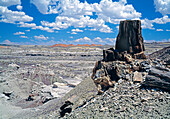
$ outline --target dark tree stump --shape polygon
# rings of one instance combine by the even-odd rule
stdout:
[[[129,53],[134,54],[142,52],[145,50],[143,42],[143,38],[141,32],[141,21],[139,20],[124,20],[126,21],[121,21],[119,27],[119,33],[117,37],[116,44],[116,50],[119,52],[127,51]]]

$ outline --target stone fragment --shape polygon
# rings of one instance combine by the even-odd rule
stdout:
[[[67,84],[56,82],[54,83],[53,84],[53,88],[57,88],[62,86],[66,86]]]
[[[64,117],[66,113],[71,113],[72,109],[72,107],[73,103],[69,101],[65,101],[65,104],[60,107],[61,112],[60,110],[60,116],[63,117]]]
[[[142,52],[134,54],[133,57],[135,59],[146,59],[146,57],[143,51]]]
[[[13,64],[9,64],[8,67],[13,69],[17,70],[21,67],[19,65],[12,63]]]
[[[143,80],[142,73],[140,72],[135,71],[134,73],[133,80],[134,83],[139,83],[143,82]]]
[[[4,95],[8,97],[10,97],[13,92],[14,91],[7,91],[9,92],[6,91],[2,93],[4,94]]]

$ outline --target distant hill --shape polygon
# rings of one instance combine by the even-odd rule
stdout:
[[[86,47],[93,46],[103,46],[100,44],[90,44],[92,45],[88,44],[76,44],[78,45],[70,44],[56,44],[49,47],[70,47],[83,46],[88,46]]]

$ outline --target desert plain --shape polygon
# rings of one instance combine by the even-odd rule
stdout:
[[[54,108],[46,112],[46,108],[50,109],[50,105],[54,104],[63,97],[69,92],[73,90],[76,86],[84,80],[91,77],[94,66],[97,60],[102,60],[103,54],[103,50],[114,46],[110,45],[96,46],[79,46],[71,47],[73,46],[65,47],[59,47],[42,46],[34,45],[30,46],[24,45],[4,45],[0,47],[0,119],[19,118],[59,118],[57,114],[53,113],[55,110]],[[170,42],[164,43],[145,43],[145,54],[148,55],[152,53],[170,45]],[[86,88],[91,88],[87,86]]]

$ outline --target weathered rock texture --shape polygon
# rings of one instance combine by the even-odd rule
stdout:
[[[139,20],[124,20],[126,21],[121,21],[119,27],[119,33],[117,37],[116,44],[116,50],[120,52],[127,51],[129,53],[135,54],[138,53],[143,52],[145,50],[143,42],[143,38],[141,32],[141,21]]]

